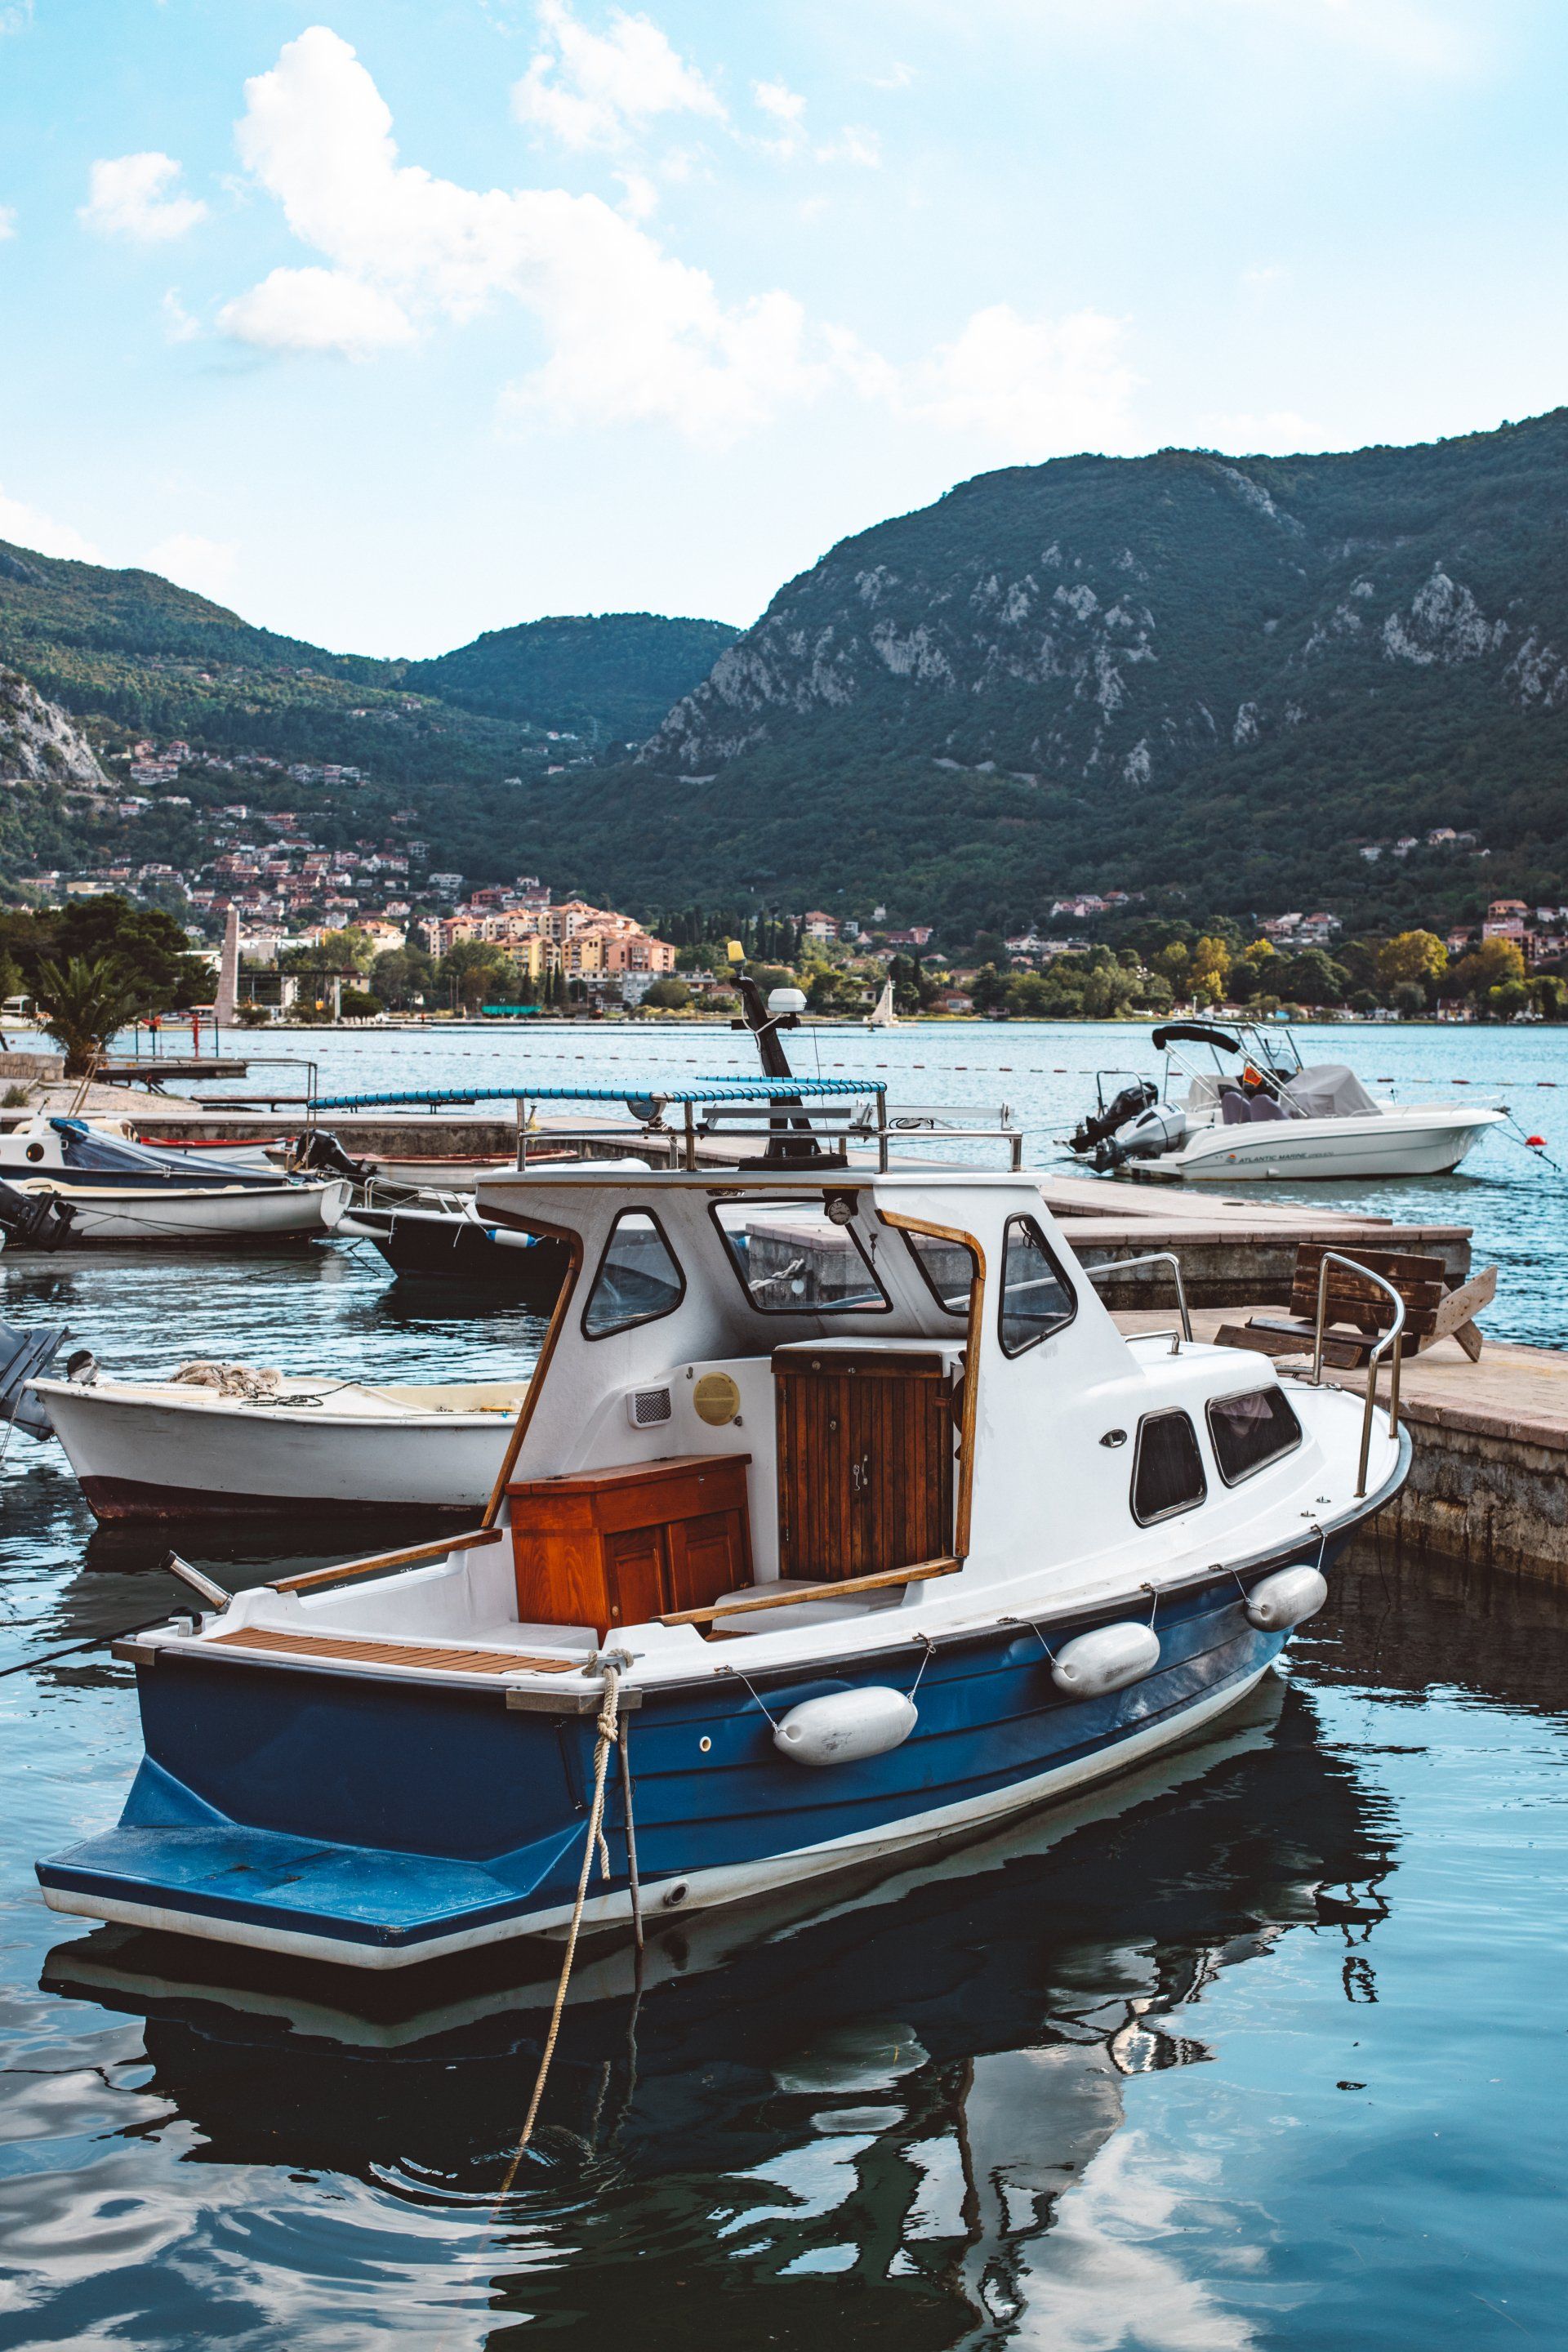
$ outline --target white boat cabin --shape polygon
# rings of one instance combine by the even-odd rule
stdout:
[[[789,1171],[643,1175],[594,1167],[486,1181],[481,1213],[565,1241],[572,1260],[496,1496],[511,1537],[372,1582],[336,1583],[331,1570],[237,1596],[224,1623],[515,1646],[541,1665],[623,1646],[647,1674],[701,1672],[704,1660],[811,1656],[910,1638],[910,1633],[1180,1584],[1212,1567],[1279,1549],[1281,1525],[1330,1519],[1329,1493],[1347,1498],[1359,1414],[1309,1412],[1321,1391],[1284,1384],[1266,1359],[1183,1341],[1179,1327],[1130,1339],[1119,1332],[1027,1175]]]

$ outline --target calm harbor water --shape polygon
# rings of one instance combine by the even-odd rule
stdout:
[[[1295,1028],[1303,1061],[1347,1060],[1367,1085],[1391,1082],[1397,1101],[1491,1099],[1510,1106],[1520,1131],[1544,1138],[1545,1159],[1498,1130],[1488,1135],[1454,1176],[1373,1184],[1238,1187],[1238,1195],[1296,1198],[1390,1216],[1402,1222],[1469,1224],[1476,1230],[1477,1264],[1500,1264],[1499,1300],[1484,1320],[1493,1333],[1550,1347],[1568,1343],[1562,1250],[1568,1225],[1568,1028],[1340,1024]],[[794,1066],[800,1074],[883,1081],[891,1107],[1009,1105],[1026,1131],[1030,1163],[1067,1160],[1058,1143],[1093,1102],[1095,1072],[1103,1069],[1159,1078],[1164,1066],[1145,1029],[1124,1024],[911,1024],[883,1034],[847,1028],[804,1028],[786,1040]],[[430,1081],[450,1087],[612,1085],[757,1076],[756,1053],[747,1038],[721,1028],[626,1026],[508,1029],[493,1023],[395,1032],[268,1032],[256,1051],[317,1064],[323,1094],[411,1088]],[[257,1061],[247,1087],[291,1087],[290,1072]]]
[[[112,1822],[140,1752],[130,1671],[94,1652],[0,1682],[0,2352],[13,2347],[470,2347],[533,2340],[892,2347],[1048,2347],[1051,2352],[1375,2352],[1561,2341],[1568,2270],[1561,2193],[1568,2042],[1557,1999],[1567,1861],[1568,1594],[1366,1550],[1260,1696],[1204,1744],[1089,1801],[923,1872],[668,1936],[654,1948],[639,2000],[622,1961],[584,1968],[551,2083],[538,2154],[502,2194],[531,2085],[552,1985],[517,1955],[374,1988],[96,1931],[43,1911],[32,1857]],[[379,1259],[326,1248],[241,1260],[99,1255],[0,1265],[7,1316],[64,1321],[121,1370],[217,1352],[293,1369],[441,1378],[517,1369],[540,1334],[520,1307],[393,1283]],[[0,1468],[0,1664],[154,1614],[175,1601],[153,1533],[95,1530],[58,1454],[16,1438]],[[1009,1029],[820,1035],[824,1069],[888,1064],[895,1100],[1013,1101],[1058,1133],[1099,1055],[1133,1064],[1135,1033]],[[1467,1179],[1388,1189],[1392,1213],[1466,1221],[1506,1269],[1492,1328],[1557,1339],[1563,1195],[1522,1154],[1489,1140]],[[400,1085],[407,1070],[483,1085],[560,1054],[584,1084],[650,1073],[645,1038],[430,1036],[296,1040],[334,1085]],[[1328,1044],[1415,1094],[1455,1072],[1505,1084],[1526,1125],[1568,1160],[1568,1123],[1553,1079],[1563,1056],[1551,1033],[1332,1032]],[[343,1552],[343,1530],[305,1523],[184,1544],[228,1584]],[[743,1040],[660,1039],[661,1072],[748,1070]]]

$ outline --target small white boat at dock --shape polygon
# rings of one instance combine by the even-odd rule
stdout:
[[[343,1381],[215,1364],[186,1368],[184,1376],[157,1381],[39,1378],[30,1382],[97,1517],[102,1521],[161,1521],[301,1508],[317,1511],[378,1506],[478,1510],[494,1485],[528,1381],[426,1385]]]
[[[67,1246],[81,1243],[176,1244],[272,1241],[323,1234],[329,1212],[348,1193],[347,1181],[335,1176],[291,1176],[238,1158],[219,1159],[203,1150],[155,1147],[139,1142],[129,1121],[38,1113],[0,1134],[0,1179],[26,1197],[50,1201],[70,1218]]]
[[[1095,1171],[1166,1181],[1367,1181],[1449,1173],[1459,1165],[1489,1129],[1505,1123],[1507,1112],[1492,1105],[1439,1101],[1402,1104],[1374,1097],[1342,1062],[1304,1066],[1289,1031],[1245,1023],[1221,1028],[1205,1023],[1175,1022],[1154,1030],[1152,1043],[1167,1059],[1163,1085],[1123,1070],[1100,1073],[1097,1108],[1068,1139],[1068,1148]]]

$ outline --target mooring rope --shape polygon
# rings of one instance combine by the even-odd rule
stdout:
[[[598,1854],[605,1878],[611,1874],[602,1831],[610,1748],[618,1741],[618,1692],[621,1669],[606,1661],[603,1662],[604,1698],[596,1727],[594,1793],[577,1890],[552,2016],[523,2128],[499,2192],[504,2198],[511,2189],[521,2161],[531,2142],[559,2034],[594,1859]]]

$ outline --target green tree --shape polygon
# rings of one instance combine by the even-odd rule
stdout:
[[[118,1031],[149,1010],[144,982],[110,956],[90,957],[70,957],[62,967],[49,959],[40,962],[33,982],[35,1000],[46,1031],[65,1050],[67,1077],[85,1076]]]
[[[402,1009],[426,995],[435,985],[435,965],[426,952],[416,946],[410,945],[385,951],[376,957],[371,971],[371,989],[383,1003],[394,1009]]]
[[[671,976],[658,979],[650,986],[643,999],[644,1005],[660,1011],[682,1011],[691,1003],[691,992],[685,982]]]

